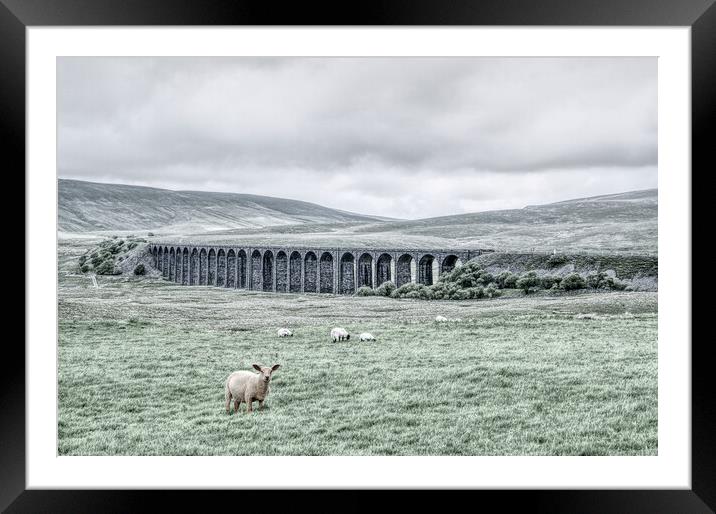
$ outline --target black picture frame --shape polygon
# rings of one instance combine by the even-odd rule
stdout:
[[[712,173],[716,166],[710,135],[716,119],[716,7],[713,0],[513,0],[391,1],[354,4],[311,2],[295,2],[280,6],[265,2],[202,0],[0,0],[0,137],[6,169],[25,169],[25,72],[26,28],[31,26],[214,25],[428,25],[677,26],[691,26],[692,120],[692,178]],[[716,427],[710,349],[713,337],[691,339],[692,367],[692,488],[688,490],[583,490],[473,491],[451,492],[451,506],[464,502],[477,506],[499,501],[500,509],[517,507],[554,512],[712,512],[716,507]],[[241,493],[222,491],[107,491],[25,490],[25,352],[18,342],[6,339],[0,398],[0,508],[12,512],[128,512],[152,510],[152,502],[161,502],[162,510],[187,510],[194,500],[206,506],[219,499],[239,508],[251,508],[254,503]],[[357,491],[331,492],[342,507],[337,510],[356,510],[362,502],[372,501]],[[405,498],[424,507],[446,508],[443,500],[428,497],[425,491],[411,491]],[[692,320],[706,318],[706,305],[692,300]],[[289,492],[271,492],[271,509],[281,508]],[[307,491],[292,492],[291,502],[307,497]],[[334,500],[320,501],[329,508]],[[683,249],[688,259],[692,249]]]

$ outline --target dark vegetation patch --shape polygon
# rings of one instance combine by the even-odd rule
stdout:
[[[118,265],[126,260],[131,256],[137,253],[141,245],[147,242],[146,239],[129,236],[125,237],[111,236],[113,237],[102,241],[79,257],[78,262],[78,270],[82,273],[94,273],[98,275],[122,275],[123,269]],[[146,272],[146,268],[143,263],[138,263],[132,270],[135,275],[144,275]]]

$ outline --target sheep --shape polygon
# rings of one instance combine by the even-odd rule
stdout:
[[[362,333],[361,333],[359,337],[359,341],[363,342],[366,341],[375,341],[375,337],[371,334],[366,332]]]
[[[289,329],[285,328],[279,328],[277,332],[278,337],[291,337],[294,335],[293,334]]]
[[[443,322],[447,322],[448,320],[446,317],[439,315],[435,317],[435,322],[441,323]]]
[[[232,398],[234,401],[234,413],[238,413],[241,402],[247,403],[247,413],[252,413],[252,401],[259,401],[259,410],[263,409],[263,404],[269,393],[269,389],[272,373],[278,369],[280,365],[276,364],[271,367],[267,367],[256,364],[252,364],[253,368],[259,372],[258,374],[243,370],[234,372],[228,376],[225,385],[225,392],[226,410],[227,414],[231,414],[230,407]]]
[[[330,334],[333,342],[345,340],[350,340],[350,335],[345,329],[341,328],[333,328]]]

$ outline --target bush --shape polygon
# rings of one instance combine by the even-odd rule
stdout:
[[[148,232],[147,235],[149,237],[153,237],[155,234],[152,232]]]
[[[432,289],[423,284],[408,283],[403,285],[392,292],[390,296],[393,298],[426,299],[432,299],[433,297]]]
[[[512,289],[516,288],[516,283],[519,277],[515,274],[509,271],[503,271],[495,278],[495,282],[498,288],[503,289]]]
[[[611,290],[617,290],[621,291],[626,289],[627,285],[624,283],[620,281],[615,278],[609,277],[607,277],[605,281],[606,287]]]
[[[543,276],[540,280],[540,286],[544,289],[551,289],[555,287],[558,287],[561,281],[561,277],[551,276]]]
[[[502,294],[500,290],[496,287],[496,284],[492,283],[491,282],[485,290],[484,293],[486,297],[490,298],[494,298],[499,296]]]
[[[360,286],[355,293],[356,296],[373,296],[377,293],[371,287],[367,286]]]
[[[391,296],[392,292],[397,288],[394,283],[390,281],[386,281],[377,288],[376,294],[380,296]]]
[[[121,273],[116,270],[113,261],[109,260],[104,260],[99,266],[95,267],[95,273],[99,275],[115,275]]]
[[[146,272],[144,264],[141,263],[137,265],[134,270],[134,275],[145,275]]]
[[[606,287],[606,278],[607,278],[606,274],[602,272],[592,273],[587,276],[585,281],[587,286],[593,289],[597,289]]]
[[[90,272],[90,266],[86,264],[83,264],[80,268],[80,269],[82,273],[87,273],[89,270]]]
[[[577,273],[571,273],[563,278],[560,285],[563,290],[567,291],[581,289],[585,288],[586,284],[583,278]]]
[[[524,274],[518,279],[516,283],[516,287],[523,290],[527,294],[536,289],[540,284],[540,280],[534,271],[531,271]]]
[[[552,254],[547,260],[547,266],[550,268],[555,268],[563,265],[567,263],[569,259],[563,255]]]
[[[453,283],[463,288],[470,288],[480,286],[485,286],[491,282],[494,282],[495,278],[492,274],[481,268],[479,264],[472,260],[461,266],[455,268],[450,272],[442,276],[439,281]]]

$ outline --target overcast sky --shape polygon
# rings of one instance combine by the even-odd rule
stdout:
[[[416,218],[523,206],[579,197],[657,187],[657,60],[653,58],[100,58],[58,58],[58,177],[179,189],[249,193],[299,199],[350,211],[402,218]]]

